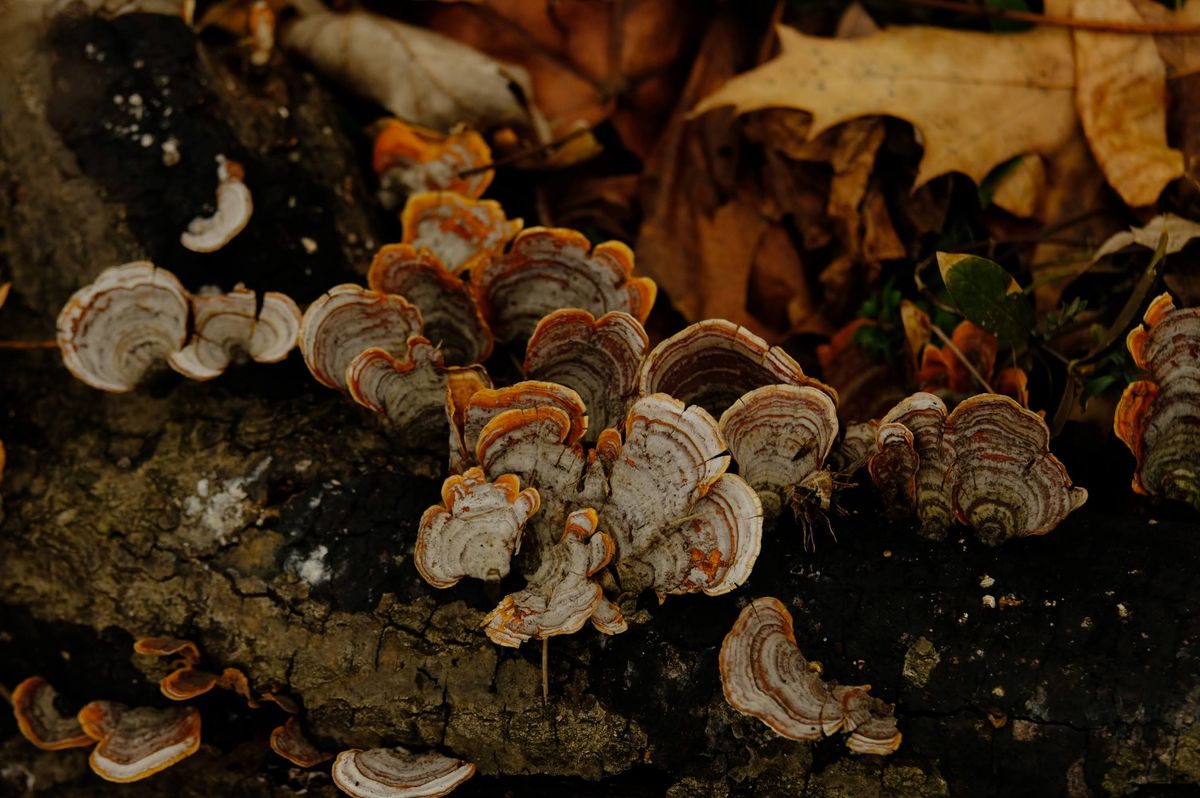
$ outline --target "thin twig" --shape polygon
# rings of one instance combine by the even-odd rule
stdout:
[[[1003,20],[1052,27],[1136,35],[1191,36],[1200,35],[1200,25],[1180,25],[1169,23],[1137,22],[1127,22],[1112,20],[1086,19],[1052,16],[1033,12],[992,7],[955,0],[898,0],[903,4],[928,7]]]
[[[458,178],[463,178],[486,172],[495,168],[519,161],[544,151],[551,150],[577,138],[592,132],[591,126],[576,129],[554,140],[533,146],[510,154],[489,163],[462,170],[457,173]]]
[[[9,705],[13,704],[11,692],[6,685],[0,683],[0,698],[3,698]]]
[[[51,349],[59,347],[57,340],[31,340],[27,341],[19,340],[0,340],[0,350],[6,349],[13,350]]]
[[[987,393],[996,393],[988,382],[967,359],[964,354],[942,330],[935,324],[929,327],[934,333],[967,369],[979,384],[984,388]]]

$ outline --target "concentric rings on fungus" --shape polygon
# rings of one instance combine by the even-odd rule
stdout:
[[[333,782],[344,792],[354,798],[439,798],[448,794],[475,774],[475,766],[467,762],[433,752],[417,754],[398,746],[393,748],[353,749],[338,754],[332,768]]]
[[[193,295],[191,299],[193,332],[191,341],[181,350],[171,355],[168,361],[172,368],[191,379],[206,380],[220,376],[240,352],[258,362],[273,363],[283,360],[297,344],[302,314],[292,299],[278,292],[264,292],[262,307],[257,309],[256,293],[240,285],[230,293]]]
[[[451,192],[428,192],[410,196],[401,215],[403,232],[402,243],[409,244],[415,249],[430,249],[447,269],[454,273],[470,271],[499,253],[507,242],[521,230],[521,219],[509,220],[500,204],[491,200],[476,200]]]
[[[199,712],[193,707],[171,707],[164,709],[146,707],[131,709],[122,704],[109,701],[93,701],[79,712],[78,719],[85,733],[99,742],[88,758],[93,770],[105,780],[122,783],[142,780],[194,754],[199,748],[201,723]]]

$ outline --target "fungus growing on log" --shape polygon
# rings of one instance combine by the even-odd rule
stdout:
[[[370,348],[353,359],[345,371],[347,389],[355,401],[383,417],[397,429],[404,431],[406,444],[415,447],[441,446],[446,439],[446,404],[448,392],[480,391],[491,386],[490,380],[482,366],[450,367],[443,365],[441,351],[422,336],[414,336],[408,340],[406,360],[398,359],[382,348]]]
[[[504,411],[548,406],[560,408],[570,420],[569,437],[571,444],[580,440],[586,435],[589,424],[586,407],[578,394],[567,386],[552,382],[525,381],[501,388],[487,388],[470,392],[462,390],[451,393],[447,401],[447,410],[451,420],[451,469],[459,472],[473,462],[480,433],[491,420]]]
[[[775,516],[791,500],[796,487],[807,478],[821,470],[839,430],[836,405],[827,394],[813,387],[782,384],[764,386],[742,396],[720,417],[720,432],[728,446],[741,475],[757,492],[767,517]]]
[[[303,315],[300,328],[299,344],[309,370],[321,384],[348,393],[346,372],[352,361],[366,350],[377,347],[391,353],[408,351],[409,338],[420,333],[422,325],[421,312],[403,297],[366,289],[354,284],[341,284],[329,290],[310,305]]]
[[[392,118],[385,121],[375,137],[373,148],[373,168],[383,189],[404,196],[420,192],[439,191],[453,192],[472,199],[481,197],[494,177],[494,169],[480,169],[492,163],[491,150],[482,136],[474,130],[465,129],[446,135]],[[465,176],[459,174],[469,171],[473,173]]]
[[[822,680],[819,667],[805,659],[796,642],[791,615],[778,599],[762,596],[744,608],[722,644],[719,660],[723,691],[727,702],[739,712],[756,717],[781,736],[800,741],[812,741],[841,732],[851,734],[846,744],[853,752],[870,754],[890,754],[899,748],[901,740],[891,706],[869,695],[870,686],[843,686]]]
[[[441,349],[448,364],[461,365],[483,362],[492,352],[494,340],[490,329],[477,308],[474,297],[466,283],[458,276],[447,269],[433,252],[427,249],[418,250],[407,244],[393,244],[382,247],[376,255],[369,270],[368,283],[373,290],[400,295],[417,307],[423,318],[423,334]]]
[[[168,361],[172,368],[191,379],[208,380],[221,375],[237,355],[243,353],[259,363],[274,363],[283,360],[297,344],[302,314],[292,299],[278,292],[264,292],[261,310],[257,308],[255,292],[239,285],[231,293],[191,296],[193,327],[192,340],[181,350],[171,355]]]
[[[648,338],[639,321],[627,313],[615,311],[596,318],[586,310],[562,309],[553,312],[541,319],[528,343],[524,364],[524,373],[527,379],[562,384],[577,392],[589,410],[590,440],[601,430],[619,425],[637,395],[639,369],[648,347]]]
[[[586,236],[576,231],[562,228],[535,227],[524,230],[517,236],[508,252],[483,263],[472,273],[472,285],[479,305],[498,339],[507,342],[525,341],[532,335],[539,321],[549,313],[562,308],[577,308],[599,315],[613,311],[625,312],[644,323],[654,302],[657,289],[652,279],[632,276],[635,257],[629,247],[615,240],[592,246]]]
[[[532,638],[543,640],[553,636],[576,633],[605,603],[597,628],[606,634],[624,630],[625,625],[619,609],[604,597],[602,587],[593,578],[612,558],[616,547],[612,538],[597,529],[598,515],[592,508],[573,511],[567,518],[566,527],[560,542],[544,551],[538,569],[530,576],[526,589],[507,595],[482,623],[488,637],[499,645],[515,647]]]
[[[253,210],[251,193],[243,181],[245,171],[239,163],[221,158],[218,167],[218,185],[216,191],[216,209],[213,215],[197,217],[190,222],[187,229],[180,237],[180,243],[189,250],[199,253],[209,253],[221,249],[242,231],[250,220]]]
[[[1144,316],[1144,323],[1133,329],[1127,337],[1127,345],[1136,365],[1149,374],[1149,379],[1135,381],[1126,387],[1116,410],[1113,429],[1137,459],[1132,485],[1135,492],[1184,501],[1200,507],[1200,414],[1197,408],[1197,394],[1200,374],[1200,308],[1177,309],[1167,292],[1153,300]]]
[[[556,542],[570,511],[584,507],[598,507],[600,526],[617,544],[615,567],[623,592],[636,593],[651,588],[662,598],[669,594],[696,592],[718,595],[734,589],[748,577],[761,545],[762,511],[757,495],[742,478],[725,473],[730,461],[714,419],[700,407],[686,407],[674,398],[659,394],[639,399],[626,415],[624,442],[616,430],[601,431],[594,446],[586,450],[572,431],[572,419],[559,408],[550,406],[507,411],[492,418],[479,435],[476,457],[486,474],[516,473],[524,483],[537,484],[543,509],[529,526],[541,551]]]
[[[269,742],[272,751],[301,768],[310,768],[332,759],[332,755],[321,751],[306,738],[298,723],[296,716],[292,714],[283,725],[277,727],[271,732]]]
[[[91,745],[95,741],[86,734],[75,716],[62,713],[56,704],[58,697],[57,691],[43,677],[35,676],[23,680],[12,692],[11,699],[15,720],[23,736],[38,748],[45,750],[57,750]]]
[[[837,473],[851,475],[865,465],[870,455],[875,449],[879,421],[873,420],[848,425],[845,429],[841,443],[836,446],[827,458],[828,465]]]
[[[724,319],[708,319],[691,325],[657,345],[643,362],[639,378],[641,394],[666,393],[690,405],[695,404],[718,417],[739,398],[754,389],[773,384],[788,384],[813,387],[827,394],[836,402],[837,394],[832,388],[805,375],[797,362],[781,348],[768,346],[765,341],[744,328]]]
[[[417,755],[400,746],[392,748],[352,749],[338,754],[332,768],[333,781],[341,790],[354,798],[437,798],[445,796],[475,774],[474,764],[432,752]]]
[[[185,664],[194,665],[200,661],[201,655],[198,647],[193,641],[178,638],[159,636],[154,636],[137,639],[132,646],[136,653],[162,657],[178,655]]]
[[[520,547],[523,528],[540,507],[539,493],[534,487],[521,490],[519,478],[509,474],[501,475],[490,483],[480,468],[471,468],[463,476],[451,475],[442,485],[443,504],[430,507],[421,518],[413,561],[424,580],[437,588],[449,588],[465,577],[498,582],[509,573],[510,560]]]
[[[430,249],[449,271],[457,273],[470,270],[500,252],[506,243],[519,233],[523,223],[520,219],[508,220],[500,204],[491,200],[476,200],[451,192],[427,192],[410,196],[401,215],[403,233],[402,242],[418,249]]]
[[[65,365],[75,377],[92,387],[108,392],[121,393],[131,391],[153,366],[181,349],[186,339],[189,304],[187,292],[173,275],[147,261],[136,261],[105,270],[93,283],[77,291],[64,306],[57,319],[57,341]]]
[[[132,709],[113,701],[93,701],[79,711],[78,720],[86,734],[98,741],[89,758],[93,770],[104,779],[115,782],[129,782],[141,780],[182,760],[199,750],[201,723],[199,711],[192,707],[173,707],[162,709],[147,707]]]
[[[888,506],[903,513],[915,512],[926,536],[940,540],[952,520],[972,526],[980,540],[992,546],[1011,538],[1046,534],[1086,500],[1087,491],[1073,486],[1063,465],[1049,451],[1049,431],[1041,417],[1023,408],[1009,397],[986,393],[964,400],[948,417],[944,403],[931,393],[917,393],[901,402],[883,418],[877,432],[877,446],[868,463],[869,472]]]

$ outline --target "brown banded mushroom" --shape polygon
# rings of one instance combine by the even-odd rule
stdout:
[[[446,400],[448,393],[476,392],[489,388],[491,383],[483,366],[449,367],[444,365],[441,351],[422,336],[414,336],[408,340],[408,357],[402,361],[381,348],[370,348],[353,359],[346,370],[346,384],[351,397],[358,403],[378,414],[394,427],[404,432],[406,445],[416,447],[440,446],[446,439]]]
[[[86,734],[98,741],[89,758],[93,770],[105,780],[123,783],[144,779],[195,753],[200,743],[201,720],[199,712],[194,707],[173,707],[162,709],[147,707],[132,709],[113,701],[94,701],[85,706],[78,715],[78,720]]]
[[[1137,459],[1133,485],[1134,492],[1189,502],[1200,508],[1200,413],[1197,409],[1200,384],[1200,308],[1177,309],[1169,293],[1164,293],[1153,301],[1144,315],[1143,323],[1129,333],[1127,345],[1136,365],[1148,374],[1149,379],[1135,381],[1126,387],[1116,410],[1113,429]]]
[[[402,242],[418,249],[430,249],[449,271],[456,273],[468,271],[500,252],[508,241],[519,232],[523,224],[520,219],[509,220],[500,204],[491,200],[476,200],[451,192],[427,192],[410,196],[401,215],[403,234]]]
[[[38,748],[45,750],[58,750],[91,745],[95,741],[86,734],[75,716],[61,712],[58,707],[58,692],[40,675],[24,679],[13,691],[11,697],[15,720],[23,736]]]
[[[332,768],[333,782],[344,792],[354,798],[437,798],[448,794],[475,774],[475,766],[462,760],[431,752],[417,754],[398,746],[393,748],[352,749],[338,754]]]
[[[472,391],[463,390],[451,391],[447,401],[447,411],[451,421],[451,469],[459,472],[473,462],[480,433],[490,420],[505,411],[549,406],[561,409],[569,419],[569,437],[571,444],[580,440],[586,435],[589,423],[586,407],[581,397],[571,388],[554,382],[525,381],[501,388],[488,388]]]
[[[757,718],[781,736],[798,741],[812,741],[841,732],[851,733],[848,747],[857,753],[890,754],[899,747],[901,740],[891,706],[869,696],[869,686],[844,686],[822,680],[819,668],[805,659],[796,642],[791,615],[778,599],[763,596],[745,607],[723,642],[719,659],[723,690],[726,700],[737,711]]]
[[[413,561],[424,580],[436,588],[449,588],[465,577],[498,582],[509,573],[511,559],[519,549],[524,525],[538,510],[540,505],[539,492],[532,487],[521,491],[519,478],[510,474],[500,475],[491,483],[480,468],[472,468],[461,476],[451,475],[442,486],[443,505],[431,506],[421,517]]]
[[[251,192],[243,181],[244,169],[239,163],[219,157],[218,162],[218,183],[216,191],[216,210],[212,215],[197,217],[190,222],[187,229],[180,237],[180,243],[189,250],[199,253],[209,253],[221,249],[242,231],[250,220],[253,210]]]
[[[199,648],[193,641],[179,638],[160,636],[153,636],[138,639],[134,642],[133,647],[136,653],[162,657],[178,655],[183,662],[189,665],[194,665],[200,661],[201,656]]]
[[[472,285],[477,301],[497,338],[506,342],[526,341],[544,316],[560,308],[577,308],[598,315],[614,311],[625,312],[644,323],[655,300],[657,288],[653,280],[643,277],[633,277],[634,257],[628,246],[614,240],[592,246],[586,236],[576,231],[563,228],[534,227],[524,230],[517,236],[508,252],[481,263],[472,273]]]
[[[983,394],[968,398],[947,416],[945,404],[933,394],[917,393],[903,401],[883,418],[877,432],[877,448],[868,461],[869,472],[888,506],[904,513],[915,511],[923,534],[937,540],[944,536],[949,524],[956,521],[971,526],[981,541],[992,546],[1011,538],[1046,534],[1086,501],[1087,491],[1072,484],[1064,466],[1049,451],[1049,431],[1043,419],[1006,396]]]
[[[716,596],[734,589],[748,577],[761,544],[762,510],[756,494],[742,478],[725,473],[730,460],[714,419],[700,407],[687,407],[671,397],[659,394],[639,399],[626,415],[624,442],[616,430],[604,430],[592,448],[585,450],[572,428],[572,419],[559,408],[550,406],[506,411],[492,418],[478,436],[476,458],[487,475],[516,473],[524,483],[537,485],[543,509],[529,526],[541,551],[556,541],[570,511],[584,507],[599,507],[600,526],[617,544],[616,571],[623,591],[634,593],[653,588],[659,596],[697,591]]]
[[[541,319],[528,343],[524,364],[524,373],[527,379],[565,385],[577,392],[589,410],[590,440],[600,430],[619,425],[637,395],[639,368],[648,348],[648,338],[640,322],[628,313],[614,311],[597,318],[586,310],[562,309],[553,312]]]
[[[409,338],[420,333],[423,321],[419,310],[402,297],[371,290],[352,284],[342,284],[330,289],[307,308],[301,320],[299,344],[307,366],[316,379],[325,386],[348,392],[346,372],[352,361],[366,350],[376,347],[391,353],[407,352]]]
[[[690,405],[698,405],[717,418],[739,398],[754,389],[773,384],[788,384],[813,387],[827,394],[836,402],[837,394],[832,388],[805,375],[799,364],[781,348],[768,346],[765,341],[744,328],[724,319],[709,319],[691,325],[657,345],[643,362],[639,377],[641,394],[666,393]]]
[[[486,167],[492,163],[491,150],[482,136],[474,130],[464,129],[446,135],[392,118],[385,121],[375,137],[373,148],[373,170],[379,176],[382,190],[405,196],[419,192],[448,191],[473,199],[481,197],[493,179],[494,170]]]
[[[277,727],[271,732],[269,742],[272,751],[301,768],[311,768],[330,760],[332,755],[321,751],[306,738],[298,723],[296,716],[292,714],[283,725]]]
[[[448,364],[461,365],[484,362],[491,353],[494,343],[491,331],[476,306],[474,297],[466,283],[457,275],[447,270],[435,254],[427,249],[418,250],[407,244],[393,244],[382,247],[372,262],[368,276],[369,287],[374,290],[402,296],[418,308],[424,321],[423,334],[441,349]]]
[[[575,633],[604,606],[597,628],[606,634],[624,630],[624,621],[615,605],[605,599],[602,587],[593,577],[609,563],[615,551],[615,543],[609,536],[598,530],[598,515],[591,507],[572,512],[567,518],[566,528],[560,541],[544,552],[537,570],[530,576],[527,587],[505,597],[497,607],[485,617],[482,625],[489,638],[498,645],[517,647],[531,638],[542,640],[555,636]]]
[[[223,294],[204,294],[191,296],[193,327],[192,339],[183,349],[170,356],[169,363],[176,371],[192,379],[207,380],[220,376],[239,353],[262,363],[274,363],[283,360],[297,344],[302,314],[292,299],[278,292],[264,292],[261,310],[257,306],[255,292],[239,285],[231,292]]]
[[[773,517],[791,501],[798,485],[821,470],[839,430],[836,404],[827,394],[813,387],[781,384],[764,386],[742,396],[720,417],[720,432],[728,446],[741,476],[757,491],[766,517]]]
[[[189,302],[188,293],[173,275],[147,261],[138,261],[105,270],[93,283],[77,291],[64,306],[57,319],[57,341],[66,367],[77,378],[92,387],[114,393],[131,392],[153,366],[182,349],[187,336]]]

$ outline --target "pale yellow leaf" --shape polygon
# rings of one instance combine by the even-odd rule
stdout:
[[[735,78],[697,105],[692,115],[730,104],[740,113],[773,107],[794,108],[812,113],[814,136],[834,125],[861,116],[884,114],[911,122],[921,135],[926,149],[914,187],[942,174],[958,170],[979,183],[992,168],[1015,156],[1030,152],[1050,155],[1069,138],[1075,126],[1074,89],[1075,77],[1069,32],[1045,28],[1017,34],[1001,35],[922,27],[893,28],[862,38],[843,40],[807,36],[785,26],[778,27],[781,52],[776,59]]]

